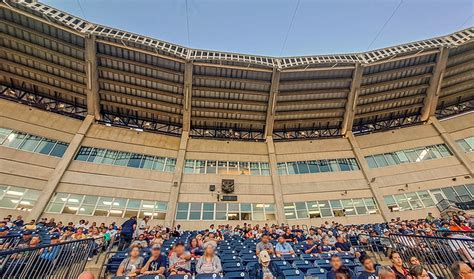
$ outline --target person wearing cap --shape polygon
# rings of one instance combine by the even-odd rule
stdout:
[[[258,257],[258,261],[249,271],[249,275],[250,279],[265,279],[282,278],[284,277],[281,271],[273,261],[272,263],[270,256],[267,251],[264,250],[259,253]]]
[[[217,274],[222,272],[222,267],[220,259],[215,255],[215,251],[213,246],[209,244],[204,244],[204,253],[202,257],[200,257],[196,265],[196,272],[199,274]]]
[[[0,221],[0,236],[5,236],[9,234],[10,228],[5,224],[7,224],[6,221]]]
[[[144,266],[143,266],[141,270],[141,274],[148,275],[159,275],[164,276],[165,274],[167,263],[167,257],[161,253],[161,249],[160,245],[156,244],[151,247],[150,257],[144,262],[146,262]]]
[[[303,250],[305,254],[316,254],[320,253],[319,245],[317,244],[315,244],[314,239],[313,237],[308,235],[305,242],[301,245],[303,245],[302,250]]]
[[[25,231],[22,236],[22,237],[17,243],[16,247],[19,248],[28,248],[30,244],[31,240],[33,236],[31,231]]]

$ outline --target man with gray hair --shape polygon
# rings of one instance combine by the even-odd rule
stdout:
[[[451,271],[453,274],[455,279],[472,279],[474,278],[474,274],[472,269],[466,263],[459,261],[455,262],[451,265]]]

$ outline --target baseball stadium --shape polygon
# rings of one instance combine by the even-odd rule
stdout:
[[[474,216],[474,72],[474,26],[444,36],[358,53],[285,57],[275,57],[195,49],[91,22],[37,1],[0,1],[0,218],[0,278],[224,278],[228,279],[279,278],[297,279],[304,278],[335,279],[474,278]]]

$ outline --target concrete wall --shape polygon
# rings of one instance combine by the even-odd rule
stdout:
[[[169,201],[173,182],[173,173],[72,161],[59,182],[56,191],[70,193],[165,201]],[[386,195],[399,193],[401,188],[408,192],[424,189],[430,189],[473,182],[469,171],[456,156],[446,158],[369,170],[376,186]],[[369,184],[362,171],[277,176],[283,195],[283,202],[290,202],[368,197],[372,196]],[[276,203],[271,176],[222,175],[202,174],[183,174],[177,202],[217,202],[217,194],[209,191],[209,185],[214,184],[218,190],[222,179],[234,179],[239,203]],[[180,138],[97,124],[93,124],[82,141],[83,146],[96,147],[176,158],[180,144]],[[59,140],[70,142],[82,121],[6,101],[0,99],[0,126]],[[60,159],[0,146],[0,183],[2,184],[42,190]],[[386,132],[355,136],[364,156],[373,154],[429,145],[445,143],[431,123]],[[267,143],[193,139],[189,139],[184,159],[269,162]],[[356,157],[347,138],[273,143],[278,162]],[[474,113],[440,122],[454,140],[474,135]],[[343,222],[363,223],[382,221],[381,215],[331,218]],[[393,214],[412,218],[425,217],[427,209]],[[289,221],[289,223],[319,224],[327,219]],[[206,225],[214,222],[179,222],[186,227]],[[84,216],[55,216],[57,220],[80,219]],[[110,222],[113,218],[86,217],[99,221]],[[0,209],[0,214],[4,215],[12,211]],[[474,158],[472,153],[466,155],[473,162]]]

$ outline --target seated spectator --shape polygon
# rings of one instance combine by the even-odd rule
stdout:
[[[17,246],[15,246],[19,249],[24,248],[28,248],[30,244],[31,238],[32,240],[33,235],[31,231],[25,231],[23,234],[21,239],[17,242]]]
[[[466,263],[458,261],[453,263],[450,268],[452,273],[453,274],[455,279],[473,279],[474,277],[474,273],[472,269]]]
[[[426,279],[430,278],[426,269],[422,268],[424,267],[420,265],[414,265],[416,266],[412,266],[409,270],[409,274],[412,279]]]
[[[351,245],[344,236],[340,235],[336,238],[337,240],[337,241],[334,246],[335,246],[336,250],[340,253],[348,252],[355,255],[357,258],[361,256],[359,252],[355,252]]]
[[[417,257],[413,256],[411,257],[410,257],[409,261],[412,267],[414,266],[418,266],[422,264],[421,263],[420,261]],[[437,276],[431,272],[427,271],[430,279],[437,279]]]
[[[73,234],[72,237],[74,240],[78,240],[87,238],[87,236],[84,232],[84,231],[83,227],[79,227],[78,229],[77,227],[76,233]]]
[[[69,227],[68,229],[64,231],[63,235],[61,236],[60,241],[63,242],[74,240],[73,236],[74,234],[73,229]]]
[[[270,238],[268,235],[264,234],[263,236],[262,234],[261,240],[256,246],[256,255],[258,256],[261,251],[266,251],[271,255],[275,254],[274,253],[274,248],[272,243],[270,243]]]
[[[212,274],[210,273],[217,274],[221,272],[222,272],[222,268],[220,258],[215,255],[215,251],[213,246],[209,244],[205,245],[205,247],[203,256],[199,258],[199,259],[196,265],[196,272],[199,274]]]
[[[293,254],[295,253],[293,249],[289,243],[288,243],[284,237],[285,236],[281,236],[278,238],[278,242],[275,247],[275,252],[278,257],[280,257],[284,255]]]
[[[104,236],[99,230],[97,227],[94,227],[87,236],[87,237],[92,238],[94,238],[94,242],[92,244],[92,248],[89,254],[88,260],[92,260],[92,257],[97,253],[100,248],[104,246]]]
[[[24,229],[25,227],[25,230],[33,231],[36,230],[37,226],[36,227],[36,222],[35,220],[31,220],[29,223],[25,224]]]
[[[45,222],[45,226],[48,228],[52,228],[51,229],[56,227],[57,225],[54,218],[51,218],[46,224]]]
[[[198,258],[201,256],[202,256],[203,252],[202,248],[198,245],[198,242],[196,238],[192,238],[189,245],[189,249],[188,249],[193,257]]]
[[[287,229],[285,233],[284,235],[283,233],[283,237],[286,242],[295,243],[296,243],[296,239],[294,234],[292,233],[291,229]]]
[[[314,237],[308,235],[306,240],[303,244],[303,250],[305,254],[316,254],[320,253],[319,245],[314,243]]]
[[[116,275],[119,276],[129,276],[133,277],[138,276],[143,265],[144,260],[140,255],[140,250],[139,246],[132,245],[130,248],[129,256],[122,261],[119,267]]]
[[[333,232],[332,231],[328,231],[327,233],[327,237],[329,241],[329,244],[333,246],[334,246],[337,241],[336,237],[335,237]]]
[[[145,248],[148,247],[148,243],[145,238],[145,235],[144,234],[140,234],[138,237],[138,239],[133,241],[132,244],[133,245],[137,245],[141,247],[141,248]]]
[[[208,244],[213,245],[214,248],[218,247],[217,246],[217,244],[219,240],[220,239],[216,238],[214,233],[210,233],[209,232],[208,237],[205,238],[203,242],[203,247],[204,245],[204,244]]]
[[[144,265],[141,270],[141,274],[148,275],[159,275],[164,276],[165,274],[167,263],[167,258],[165,255],[161,254],[161,246],[157,244],[156,244],[152,246],[149,259],[146,260]]]
[[[150,243],[150,245],[159,245],[161,247],[163,244],[164,240],[161,234],[159,233],[161,232],[156,232],[153,238]]]
[[[389,256],[390,261],[391,259],[392,265],[392,269],[395,273],[396,277],[396,279],[403,279],[407,278],[408,274],[408,270],[403,266],[403,261],[399,253],[393,250]]]
[[[330,261],[331,269],[327,274],[327,279],[335,279],[336,277],[336,273],[342,266],[343,268],[342,258],[337,255],[332,255]]]
[[[296,243],[303,243],[306,239],[306,237],[304,236],[302,231],[300,230],[296,230],[296,235],[295,237]]]
[[[378,274],[378,278],[381,279],[396,279],[396,275],[392,268],[389,266],[382,266],[379,271]]]
[[[282,278],[283,276],[282,272],[281,271],[273,261],[272,263],[270,256],[266,250],[264,250],[259,253],[258,257],[258,261],[249,271],[249,277],[252,279],[263,279],[278,278]]]
[[[192,257],[190,253],[189,252],[185,250],[185,246],[182,242],[178,242],[174,247],[169,257],[169,271],[170,275],[183,274],[191,274],[191,263],[190,261]]]
[[[322,244],[320,246],[320,251],[325,253],[332,252],[330,251],[334,250],[334,245],[333,247],[330,243],[329,237],[328,236],[324,236],[322,240]]]
[[[0,236],[5,236],[9,234],[10,230],[11,229],[7,226],[7,222],[5,221],[0,221]]]
[[[40,255],[40,260],[48,261],[52,261],[56,259],[60,252],[62,248],[61,246],[57,245],[55,246],[51,246],[43,249],[43,250]],[[58,244],[59,242],[60,235],[59,233],[55,233],[51,235],[51,243],[49,244]]]
[[[15,221],[13,221],[13,224],[17,227],[23,227],[24,225],[24,223],[22,215],[18,215]]]
[[[357,278],[358,279],[376,279],[378,278],[378,274],[375,267],[374,263],[371,257],[367,255],[359,257],[360,262],[363,266],[364,267],[364,271],[361,272]]]
[[[340,268],[335,271],[335,279],[352,279],[352,274],[353,274],[350,269],[345,266],[341,266]]]

